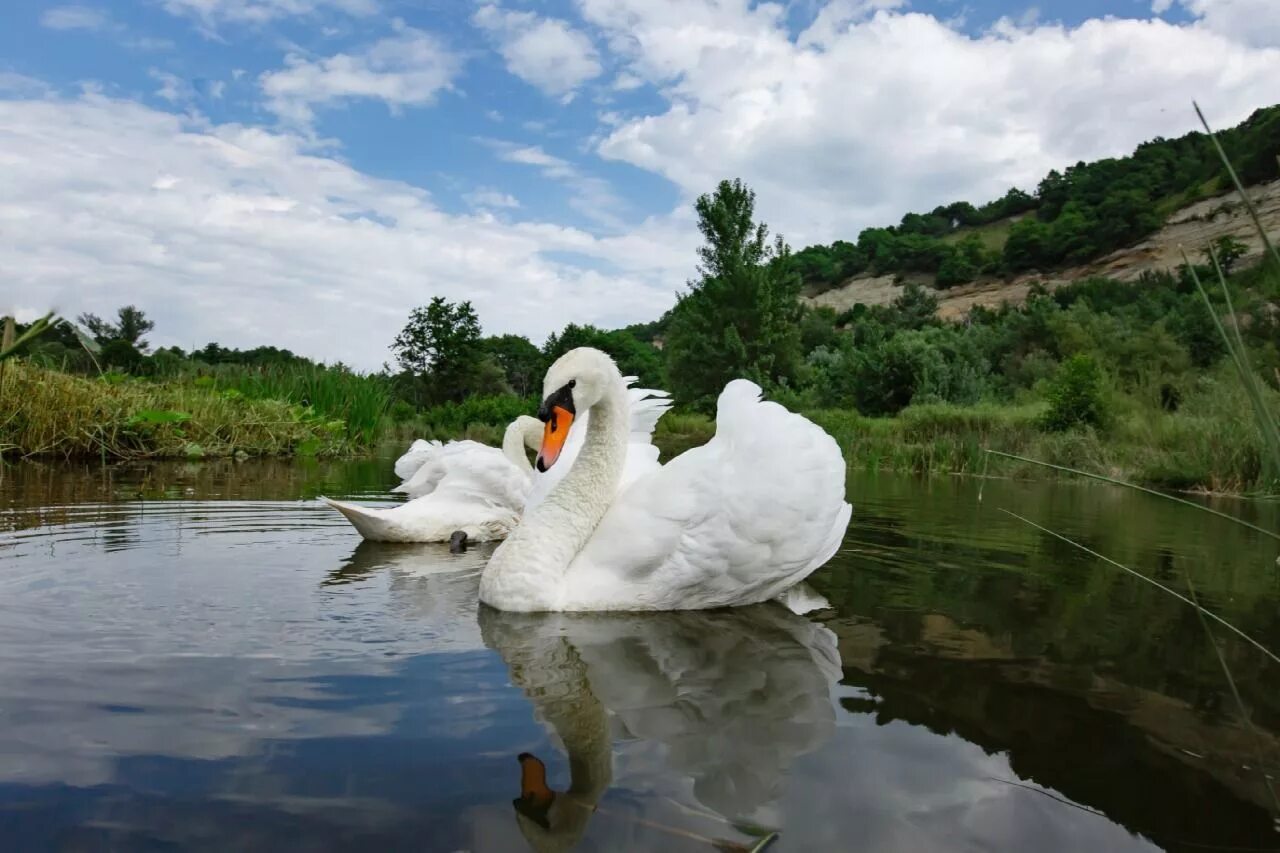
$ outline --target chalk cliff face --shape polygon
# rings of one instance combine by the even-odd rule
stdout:
[[[1180,247],[1197,263],[1203,262],[1202,249],[1221,236],[1231,236],[1249,248],[1239,264],[1250,264],[1261,256],[1263,247],[1254,225],[1235,191],[1201,200],[1175,212],[1160,230],[1133,246],[1110,253],[1090,263],[1042,274],[1025,273],[1008,280],[986,277],[965,285],[938,291],[940,317],[960,321],[974,305],[997,307],[1000,303],[1023,304],[1033,283],[1042,282],[1050,289],[1084,278],[1100,275],[1124,281],[1136,281],[1143,272],[1173,269],[1182,263]],[[887,305],[901,293],[901,282],[895,283],[895,276],[866,276],[852,277],[841,286],[812,297],[801,297],[805,303],[844,311],[856,304]],[[1248,188],[1250,197],[1259,211],[1264,226],[1273,241],[1280,240],[1280,180]],[[926,284],[933,284],[931,275],[910,277]]]

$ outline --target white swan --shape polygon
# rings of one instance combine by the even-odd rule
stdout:
[[[590,411],[590,420],[577,460],[541,504],[527,509],[521,523],[495,551],[481,577],[480,600],[501,610],[548,611],[695,609],[750,604],[772,599],[810,574],[834,555],[848,524],[852,508],[844,499],[846,467],[836,442],[817,425],[773,402],[761,402],[759,386],[742,379],[729,382],[719,397],[716,435],[704,446],[691,449],[619,490],[628,435],[626,389],[612,359],[596,349],[578,348],[563,355],[547,372],[540,415],[546,424],[537,466],[541,471],[555,465],[574,419]]]
[[[342,513],[365,539],[383,542],[449,542],[457,530],[464,532],[468,541],[480,542],[503,538],[518,523],[534,474],[523,447],[535,448],[542,425],[536,418],[520,416],[507,427],[501,450],[475,442],[451,442],[426,459],[412,476],[421,495],[403,504],[388,508],[368,507],[321,497],[330,506]]]
[[[519,475],[514,481],[525,486],[534,473],[524,449],[537,450],[543,425],[535,418],[522,414],[506,427],[501,447],[497,448],[469,439],[446,442],[416,440],[407,452],[395,462],[395,472],[403,481],[390,490],[417,498],[430,494],[447,478],[468,477],[472,471],[494,470],[510,476]],[[517,506],[523,506],[523,495]]]
[[[407,492],[415,497],[402,505],[378,508],[321,498],[344,515],[365,539],[386,542],[449,542],[457,531],[465,532],[467,540],[475,542],[502,539],[516,526],[522,513],[541,502],[565,474],[570,465],[535,475],[523,447],[538,450],[544,426],[536,417],[520,416],[507,427],[501,450],[470,440],[446,443],[418,441],[397,462],[397,473],[408,478],[394,490]],[[658,420],[671,404],[666,391],[627,387],[629,432],[621,487],[659,467],[657,448],[652,443],[652,434]],[[582,423],[564,450],[569,464],[582,445],[588,423]]]

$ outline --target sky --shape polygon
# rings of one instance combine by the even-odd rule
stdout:
[[[66,3],[6,0],[0,32],[0,310],[27,320],[52,309],[68,317],[135,303],[156,321],[152,346],[282,346],[316,359],[373,371],[392,358],[388,346],[412,309],[436,296],[473,303],[486,334],[520,333],[539,343],[569,322],[615,327],[657,318],[696,274],[698,236],[692,201],[726,178],[742,178],[757,192],[757,215],[794,247],[855,237],[863,227],[896,223],[904,213],[962,199],[981,204],[1015,185],[1030,191],[1049,168],[1130,152],[1140,141],[1194,130],[1193,99],[1223,128],[1280,99],[1280,4],[1273,0],[804,0],[760,4],[741,0],[171,0]]]

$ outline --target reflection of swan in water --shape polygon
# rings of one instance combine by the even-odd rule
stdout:
[[[479,620],[483,641],[501,655],[515,684],[526,693],[539,717],[556,732],[568,756],[571,780],[566,791],[548,788],[542,761],[528,754],[520,755],[521,795],[515,804],[519,829],[536,850],[568,850],[583,836],[594,807],[613,779],[609,715],[634,738],[662,743],[669,767],[693,778],[695,797],[725,817],[741,818],[779,798],[783,775],[793,759],[818,747],[835,731],[829,687],[841,676],[834,635],[824,627],[771,603],[729,610],[683,611],[648,614],[527,614],[480,607]]]

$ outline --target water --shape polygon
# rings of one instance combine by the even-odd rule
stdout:
[[[475,606],[485,548],[451,556],[444,547],[367,545],[316,494],[380,499],[393,479],[385,459],[354,463],[217,463],[120,468],[15,465],[0,483],[0,848],[7,850],[690,850],[748,850],[764,830],[780,831],[769,851],[1280,849],[1272,801],[1258,769],[1280,765],[1280,668],[1223,630],[1216,634],[1258,733],[1243,724],[1202,626],[1190,607],[998,511],[1007,507],[1181,590],[1189,572],[1205,604],[1272,648],[1280,646],[1280,572],[1275,541],[1211,517],[1104,486],[987,482],[951,478],[851,477],[854,520],[841,554],[811,580],[832,606],[800,617],[774,604],[723,612],[571,617],[504,614]],[[555,801],[519,804],[522,752],[545,761]],[[1276,507],[1223,504],[1267,528],[1280,529]]]

